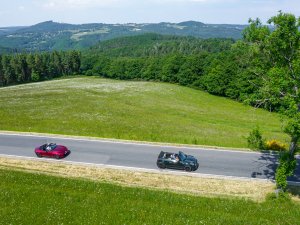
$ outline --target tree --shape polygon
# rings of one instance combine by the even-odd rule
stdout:
[[[80,67],[81,63],[80,54],[78,51],[73,50],[72,52],[71,50],[69,57],[71,68],[72,74],[78,74],[80,71]]]
[[[167,56],[167,57],[164,61],[164,66],[163,64],[162,69],[161,73],[162,73],[161,77],[162,81],[167,82],[174,83],[178,83],[178,74],[180,70],[181,65],[184,64],[185,58],[180,54],[174,54]]]
[[[200,54],[188,56],[183,64],[180,69],[178,75],[179,84],[184,85],[193,86],[195,82],[196,81],[203,75],[204,71],[204,66],[205,58],[207,57],[207,53],[202,53]]]
[[[161,59],[157,57],[149,57],[146,61],[143,69],[141,73],[142,73],[142,79],[147,80],[161,80],[161,72],[162,66],[163,64]]]
[[[4,80],[5,85],[7,85],[12,84],[16,82],[15,74],[13,69],[11,65],[11,57],[12,56],[4,55],[2,57],[2,64]]]
[[[43,65],[42,56],[39,54],[35,54],[34,56],[34,60],[32,70],[33,71],[36,73],[40,80],[41,79],[43,80],[44,78],[43,73],[44,75]]]
[[[290,135],[291,139],[290,144],[288,161],[294,162],[294,155],[297,149],[297,145],[300,138],[300,76],[299,78],[300,70],[300,53],[299,49],[300,43],[300,34],[299,30],[300,24],[300,19],[298,19],[293,15],[288,13],[284,13],[280,11],[277,16],[273,17],[267,22],[274,27],[272,31],[270,26],[266,26],[262,25],[259,19],[253,20],[249,20],[250,26],[244,30],[244,39],[252,45],[256,45],[268,64],[268,66],[261,71],[262,83],[259,93],[257,102],[259,106],[263,106],[272,110],[277,110],[288,117],[288,122],[285,127],[285,132]]]

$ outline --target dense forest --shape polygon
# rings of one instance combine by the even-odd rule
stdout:
[[[47,80],[62,76],[67,75],[79,74],[80,70],[81,60],[81,56],[80,52],[75,51],[65,52],[61,52],[53,51],[55,52],[35,53],[26,53],[8,54],[0,55],[0,86],[3,86],[28,82],[34,81],[38,81]]]

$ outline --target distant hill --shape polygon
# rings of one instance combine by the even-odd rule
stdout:
[[[160,23],[148,23],[138,24],[134,23],[126,24],[110,24],[96,23],[76,25],[63,23],[59,23],[51,21],[47,21],[32,26],[26,27],[0,28],[0,46],[13,49],[23,49],[29,51],[67,50],[70,49],[83,49],[94,45],[101,41],[112,39],[117,37],[132,36],[139,34],[150,33],[154,33],[168,35],[191,36],[199,38],[228,38],[237,39],[241,38],[241,34],[246,25],[205,24],[200,22],[193,21],[189,21],[178,23],[170,23],[166,22]]]
[[[19,26],[17,27],[0,27],[0,35],[3,36],[1,35],[6,35],[16,32],[16,31],[21,29],[26,27]]]

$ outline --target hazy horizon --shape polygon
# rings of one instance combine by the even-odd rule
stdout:
[[[1,26],[0,28],[13,27],[25,27],[32,26],[43,23],[47,22],[51,22],[65,24],[77,25],[90,24],[95,24],[95,22],[81,23],[68,23],[51,20],[47,20],[45,21],[41,21],[35,24],[25,25],[19,25],[5,26]],[[97,22],[97,24],[106,24],[110,25],[119,24],[150,24],[167,23],[174,23],[175,25],[175,22],[163,21],[159,22],[152,22],[154,23],[147,22],[149,23],[145,22],[137,23],[133,22],[123,23],[105,23]],[[212,25],[216,24],[217,26],[217,23],[211,24],[213,23],[205,23],[201,21],[189,20],[184,21],[176,22],[176,24],[178,23],[189,22],[193,21],[194,22],[204,23],[205,24]],[[229,24],[228,22],[228,25],[249,25],[247,24]],[[227,23],[218,23],[218,25],[225,24]]]
[[[40,23],[46,21],[52,21],[62,23],[76,24],[97,23],[115,24],[138,23],[155,23],[164,22],[177,23],[187,21],[197,21],[209,24],[247,24],[249,18],[260,18],[264,24],[271,17],[277,14],[279,10],[286,12],[292,13],[298,17],[300,14],[300,1],[298,0],[237,0],[146,0],[142,1],[134,0],[68,0],[64,1],[56,0],[12,0],[4,4],[0,10],[0,27],[21,26],[28,26]]]

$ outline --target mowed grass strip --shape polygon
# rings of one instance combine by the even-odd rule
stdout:
[[[8,87],[0,89],[0,130],[34,132],[112,138],[143,141],[192,144],[242,148],[247,146],[246,138],[252,129],[259,125],[266,139],[278,139],[285,142],[289,139],[282,133],[280,119],[277,114],[250,107],[225,98],[213,96],[204,92],[176,85],[164,83],[129,81],[121,81],[105,79],[94,77],[78,77],[80,78],[65,79]]]
[[[268,194],[273,192],[275,188],[275,184],[270,182],[257,180],[246,180],[224,179],[201,177],[185,176],[172,175],[172,174],[146,172],[129,170],[115,169],[104,167],[99,167],[65,163],[63,162],[33,160],[25,159],[21,160],[8,157],[0,157],[0,168],[41,173],[59,176],[88,179],[119,184],[125,186],[134,186],[173,191],[173,192],[186,193],[194,195],[225,197],[236,197],[248,199],[255,201],[264,201],[267,195]]]
[[[4,170],[0,169],[0,224],[112,224],[116,225],[121,224],[226,224],[299,224],[300,208],[298,203],[291,201],[281,201],[269,199],[261,203],[241,199],[217,198],[212,198],[181,194],[165,191],[151,190],[144,188],[117,186],[113,184],[77,179],[72,179],[34,173]]]

